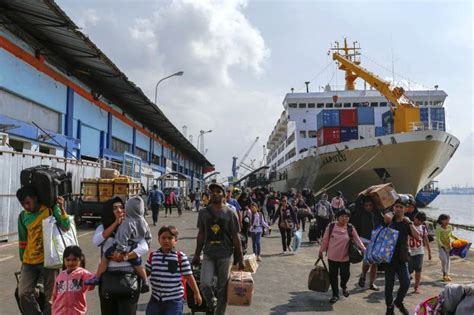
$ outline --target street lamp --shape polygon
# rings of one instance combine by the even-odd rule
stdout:
[[[154,100],[155,106],[157,103],[157,90],[158,86],[161,82],[174,76],[181,76],[185,73],[182,71],[180,71],[173,74],[163,78],[158,81],[155,87],[155,96]]]
[[[197,146],[201,154],[202,152],[203,156],[205,154],[204,145],[204,134],[211,133],[212,131],[213,130],[203,131],[205,130],[200,130],[200,133],[197,138]]]

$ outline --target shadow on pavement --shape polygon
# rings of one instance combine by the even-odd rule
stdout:
[[[300,291],[298,292],[289,292],[290,296],[289,303],[285,304],[278,305],[272,308],[270,314],[274,315],[281,314],[286,314],[296,312],[303,312],[332,311],[333,309],[332,305],[328,302],[331,295],[316,292],[308,291]]]

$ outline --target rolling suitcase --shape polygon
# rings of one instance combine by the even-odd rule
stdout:
[[[202,303],[201,305],[197,305],[194,300],[194,295],[192,290],[188,282],[186,282],[186,296],[187,304],[190,310],[191,310],[191,314],[195,314],[197,312],[207,312],[208,308],[203,295],[202,296],[202,292],[200,292],[202,297]],[[195,280],[199,288],[200,282],[201,266],[193,266],[195,265],[191,266]]]
[[[31,186],[35,188],[38,194],[41,203],[51,208],[56,203],[56,199],[58,196],[62,196],[66,198],[70,197],[72,190],[72,177],[71,173],[66,173],[64,170],[44,165],[23,169],[20,174],[21,186]]]
[[[314,242],[318,240],[317,222],[311,222],[308,233],[308,237],[310,242]]]

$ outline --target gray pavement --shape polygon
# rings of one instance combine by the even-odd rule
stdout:
[[[360,264],[352,265],[349,286],[351,297],[343,298],[334,305],[329,304],[330,293],[320,293],[309,291],[307,287],[307,278],[317,256],[318,246],[307,242],[303,242],[301,249],[295,255],[281,256],[282,251],[279,232],[274,230],[271,236],[263,238],[262,243],[263,260],[254,276],[255,290],[251,307],[228,306],[227,314],[337,314],[385,314],[383,286],[383,275],[379,276],[376,283],[383,290],[375,292],[359,288],[356,283],[360,272]],[[20,268],[16,243],[0,244],[0,299],[3,303],[0,307],[0,315],[19,314],[13,294],[16,284],[14,272]],[[438,295],[444,285],[440,280],[440,265],[436,250],[433,250],[433,261],[425,261],[424,270],[422,277],[422,294],[412,294],[412,287],[406,300],[406,304],[409,309],[414,310],[416,304],[428,297]],[[197,214],[186,210],[181,218],[175,212],[171,217],[165,218],[160,212],[159,225],[172,224],[178,227],[180,234],[178,244],[178,248],[190,256],[194,251],[195,243]],[[91,240],[94,229],[81,227],[78,232],[80,245],[84,250],[87,260],[87,269],[95,271],[99,258],[99,250],[91,244]],[[452,262],[452,275],[454,280],[458,282],[467,283],[474,280],[474,263],[471,252],[471,258],[467,260],[454,258]],[[88,293],[87,297],[88,305],[88,314],[100,314],[97,290]],[[149,292],[141,296],[138,308],[138,314],[143,314],[150,296]],[[152,249],[158,248],[156,236],[159,226],[155,227],[151,226],[154,238]],[[303,234],[303,241],[307,240],[307,235]],[[185,312],[190,311],[185,307]],[[251,242],[249,248],[251,252]]]

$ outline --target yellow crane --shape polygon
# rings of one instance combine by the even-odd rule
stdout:
[[[384,80],[375,74],[360,66],[360,61],[358,57],[360,54],[360,47],[356,47],[357,42],[353,42],[353,47],[348,47],[346,38],[344,41],[344,46],[340,47],[337,41],[335,47],[331,48],[333,52],[332,58],[339,63],[339,69],[345,71],[346,90],[355,90],[355,81],[358,77],[362,79],[382,94],[390,101],[393,118],[394,132],[396,133],[412,131],[414,127],[418,125],[420,121],[420,112],[418,107],[410,100],[406,97],[404,89],[401,87],[391,85],[390,82]]]

